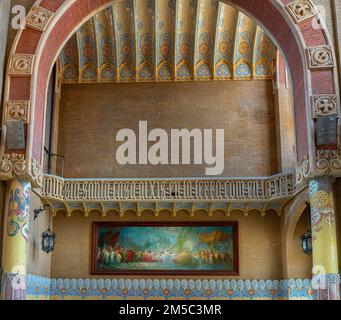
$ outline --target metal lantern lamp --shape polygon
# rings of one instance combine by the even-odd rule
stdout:
[[[55,243],[56,235],[48,227],[48,230],[42,233],[41,238],[42,236],[41,245],[41,249],[48,254],[54,251],[55,247]]]
[[[49,225],[47,231],[43,232],[41,236],[41,249],[48,254],[54,251],[55,247],[55,243],[56,235],[51,231],[50,224],[51,216],[49,212]],[[46,211],[49,207],[50,206],[46,205],[42,208],[34,210],[34,220],[36,220],[39,214]]]
[[[304,254],[309,255],[313,254],[312,253],[312,235],[311,231],[307,231],[304,235],[302,235],[300,239],[301,239],[301,246]]]

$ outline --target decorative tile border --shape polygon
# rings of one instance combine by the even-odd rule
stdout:
[[[248,300],[286,300],[290,299],[305,300],[313,300],[314,298],[310,280],[266,280],[213,280],[159,279],[57,279],[50,279],[38,276],[29,275],[27,279],[27,300],[91,300],[158,299],[162,300],[173,299],[187,300],[194,299],[201,299]]]

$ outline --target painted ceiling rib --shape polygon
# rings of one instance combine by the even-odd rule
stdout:
[[[82,68],[81,61],[81,49],[79,35],[79,30],[77,30],[75,34],[76,40],[77,49],[78,57],[78,81],[76,82],[82,82],[82,76],[81,72]]]
[[[101,69],[102,64],[100,55],[101,51],[99,48],[99,39],[100,39],[98,35],[97,20],[99,17],[99,15],[95,16],[91,19],[91,24],[93,28],[94,35],[94,39],[96,50],[96,56],[97,74],[97,81],[101,80],[100,79],[100,74],[99,70]]]
[[[196,14],[194,38],[193,58],[193,80],[196,80],[197,78],[197,57],[199,41],[198,38],[199,31],[198,29],[200,13],[200,0],[197,0],[196,3]]]
[[[215,80],[216,78],[216,67],[217,51],[219,50],[218,45],[219,30],[219,26],[221,22],[221,11],[222,3],[219,1],[216,19],[214,35],[213,56],[212,63],[211,61],[212,69],[212,79]]]
[[[178,53],[178,44],[179,26],[179,20],[180,22],[179,15],[179,7],[180,3],[179,0],[175,0],[175,17],[174,19],[175,21],[173,43],[174,43],[173,47],[174,53],[174,80],[177,80],[177,75],[178,59],[177,61]]]
[[[236,27],[234,35],[234,43],[232,61],[232,69],[233,79],[237,78],[236,77],[236,59],[238,48],[238,42],[240,26],[240,22],[243,14],[239,11],[237,14]]]
[[[262,31],[260,27],[258,26],[256,26],[256,30],[254,36],[253,48],[252,61],[252,78],[255,79],[255,69],[257,61],[257,51],[259,44],[259,42],[258,41]]]
[[[119,50],[119,40],[117,28],[117,24],[116,7],[116,1],[111,7],[112,11],[112,15],[113,31],[115,42],[115,47],[116,65],[116,81],[119,81],[119,69],[120,65]]]
[[[138,71],[139,67],[142,62],[139,58],[139,49],[140,51],[139,44],[139,34],[138,30],[139,18],[137,4],[137,0],[133,0],[133,23],[135,32],[134,33],[135,38],[134,41],[134,42],[135,62],[136,63],[134,63],[136,67],[135,70],[135,81],[138,81],[139,79]]]
[[[158,79],[157,75],[158,61],[158,48],[159,44],[158,27],[158,0],[154,0],[154,80],[157,81]]]

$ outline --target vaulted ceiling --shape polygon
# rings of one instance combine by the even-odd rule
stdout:
[[[209,80],[239,80],[272,79],[276,49],[269,37],[254,21],[233,7],[215,0],[116,0],[113,5],[100,12],[84,24],[68,41],[60,55],[60,65],[63,83],[94,82],[172,81]]]

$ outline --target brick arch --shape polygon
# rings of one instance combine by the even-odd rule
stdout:
[[[52,67],[60,51],[68,38],[81,24],[100,10],[111,4],[114,0],[38,0],[33,7],[37,7],[47,16],[46,20],[39,24],[32,18],[35,8],[28,13],[26,29],[19,31],[12,48],[8,67],[5,94],[5,105],[12,101],[30,101],[29,120],[26,125],[27,144],[26,157],[28,161],[32,158],[41,164],[44,130],[44,119],[47,85]],[[221,0],[237,7],[252,17],[267,30],[284,55],[292,77],[295,114],[296,140],[299,162],[306,157],[315,159],[314,126],[311,107],[311,95],[335,94],[338,88],[335,67],[325,68],[314,67],[310,69],[306,51],[308,47],[325,46],[331,44],[328,34],[320,29],[314,29],[312,22],[314,17],[306,17],[303,21],[299,21],[287,10],[286,5],[290,4],[293,0]],[[17,150],[7,150],[5,146],[6,130],[2,130],[2,146],[0,154],[23,153]],[[27,63],[25,67],[18,70],[15,60],[22,57]],[[5,128],[6,116],[2,121]]]

